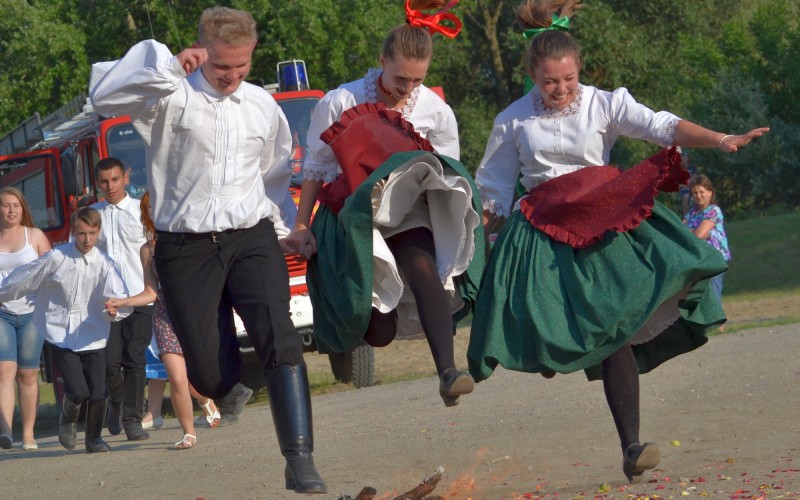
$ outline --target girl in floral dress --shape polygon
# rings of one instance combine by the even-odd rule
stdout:
[[[689,184],[694,205],[684,216],[684,223],[696,236],[705,241],[720,252],[725,260],[729,262],[732,258],[728,245],[727,235],[723,225],[724,217],[721,209],[716,203],[715,190],[709,178],[701,173],[692,178]],[[711,286],[717,298],[721,301],[724,272],[711,278]]]
[[[114,308],[125,306],[136,306],[153,303],[153,332],[161,359],[166,367],[170,388],[170,397],[174,411],[184,433],[183,439],[175,444],[175,448],[180,450],[192,448],[197,442],[191,397],[197,399],[211,428],[216,427],[220,422],[220,414],[213,400],[198,393],[189,382],[183,353],[166,311],[153,260],[155,227],[151,217],[149,192],[142,196],[141,203],[142,221],[148,241],[141,249],[140,254],[144,271],[145,287],[143,292],[135,296],[123,299],[110,299],[107,303],[107,307]]]

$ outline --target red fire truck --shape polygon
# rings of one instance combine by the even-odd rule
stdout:
[[[0,187],[14,186],[24,193],[36,226],[43,230],[54,246],[69,240],[69,217],[76,208],[96,202],[101,194],[94,180],[94,165],[101,159],[111,156],[121,159],[129,169],[128,193],[138,199],[146,189],[144,143],[127,116],[105,118],[94,111],[86,95],[81,95],[54,113],[42,119],[37,113],[0,139]],[[278,64],[279,84],[266,86],[283,109],[292,130],[294,141],[292,155],[293,178],[290,192],[295,201],[299,201],[303,161],[307,153],[306,136],[312,110],[324,92],[309,89],[303,61],[291,61]],[[307,352],[315,351],[312,311],[305,279],[306,264],[304,260],[287,255],[290,282],[292,318]],[[337,379],[361,387],[375,384],[373,349],[365,344],[347,353],[329,355],[332,370]],[[237,318],[237,331],[244,360],[243,383],[258,389],[264,384],[254,351],[244,330]],[[45,381],[53,383],[58,402],[63,390],[49,353],[46,349],[42,358],[42,373]]]

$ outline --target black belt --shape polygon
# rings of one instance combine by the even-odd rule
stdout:
[[[246,229],[228,229],[228,230],[209,232],[198,233],[182,232],[172,232],[156,230],[156,241],[165,243],[178,244],[190,241],[209,241],[215,243],[219,242],[220,239],[240,231],[244,231]]]

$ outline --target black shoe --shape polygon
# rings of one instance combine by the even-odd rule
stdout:
[[[124,378],[122,372],[120,371],[114,375],[106,379],[109,392],[108,412],[106,420],[106,426],[111,435],[119,435],[122,431],[122,427],[121,423],[122,419],[123,390]]]
[[[142,422],[144,401],[144,395],[146,383],[146,377],[144,372],[129,372],[126,373],[123,385],[122,426],[129,441],[137,441],[149,439],[149,433],[143,429],[141,422]]]
[[[64,394],[63,401],[63,407],[61,415],[59,417],[59,428],[58,433],[59,441],[63,447],[69,450],[73,450],[76,446],[77,434],[77,421],[80,413],[81,403],[74,402],[74,396],[68,394]]]
[[[248,401],[252,398],[253,390],[241,383],[237,383],[225,397],[215,401],[219,410],[221,418],[219,426],[222,426],[237,422],[241,414],[244,410]]]
[[[474,388],[474,380],[468,372],[464,371],[459,371],[454,368],[447,368],[440,376],[440,385],[439,392],[446,406],[449,407],[456,406],[459,402],[460,395],[468,394],[472,392]]]
[[[109,446],[101,437],[98,437],[90,440],[88,438],[85,443],[87,453],[93,453],[108,452],[111,450]]]
[[[106,425],[108,430],[111,435],[119,435],[122,431],[121,416],[122,404],[122,400],[117,401],[111,400],[108,405],[108,411]]]
[[[143,429],[141,422],[133,419],[123,419],[123,428],[127,438],[130,441],[138,441],[145,440],[149,439],[150,435],[147,431]]]
[[[107,399],[97,402],[89,402],[86,412],[85,435],[85,445],[87,453],[109,452],[110,448],[106,442],[102,439],[101,435],[103,426],[103,421],[106,414]]]
[[[641,445],[637,443],[632,444],[625,450],[623,461],[623,471],[629,482],[634,483],[641,479],[643,472],[655,468],[660,460],[660,450],[656,444],[648,442]]]
[[[306,494],[323,494],[327,492],[326,484],[317,471],[313,461],[313,434],[311,404],[306,368],[301,365],[281,365],[271,371],[266,378],[269,403],[281,451],[286,459],[285,476],[285,485],[287,489]]]

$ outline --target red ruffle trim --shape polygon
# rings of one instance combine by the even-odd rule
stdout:
[[[432,144],[415,131],[413,125],[402,117],[401,113],[387,108],[382,103],[365,103],[346,110],[338,121],[334,123],[320,135],[321,140],[330,146],[342,171],[335,181],[323,187],[318,197],[320,203],[327,205],[330,210],[338,214],[344,204],[344,200],[376,169],[395,153],[417,150],[433,151]]]
[[[612,166],[590,166],[569,174],[563,175],[537,186],[521,199],[520,209],[531,224],[554,240],[567,244],[577,249],[590,246],[598,242],[608,231],[625,232],[635,228],[652,213],[658,191],[669,192],[677,191],[680,185],[688,183],[689,173],[681,166],[680,155],[673,146],[664,150],[624,172]]]

